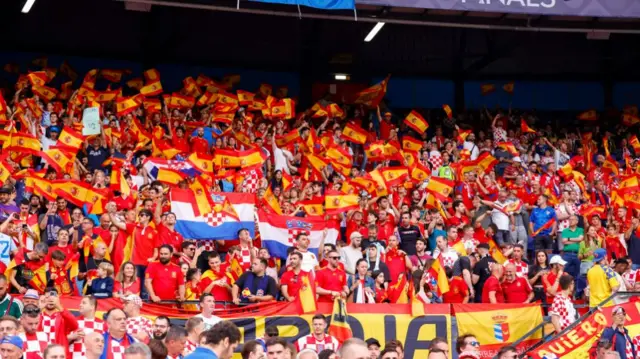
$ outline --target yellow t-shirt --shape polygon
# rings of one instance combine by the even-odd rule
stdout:
[[[587,278],[589,287],[590,299],[589,307],[595,307],[612,294],[612,288],[620,286],[614,272],[610,267],[597,264],[587,271]],[[615,301],[611,300],[604,305],[605,307],[613,305]]]

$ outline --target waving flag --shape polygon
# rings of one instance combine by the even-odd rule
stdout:
[[[258,211],[258,224],[263,246],[266,247],[273,256],[281,258],[286,258],[288,248],[294,246],[296,237],[300,233],[308,233],[310,240],[309,250],[317,255],[319,247],[323,237],[325,228],[327,233],[324,243],[328,243],[335,244],[339,233],[337,228],[329,227],[323,217],[306,217],[304,218],[269,214],[263,211]]]
[[[390,76],[389,74],[383,81],[356,94],[356,97],[353,103],[358,104],[362,104],[372,108],[376,107],[384,97],[387,90],[387,86]]]
[[[157,158],[149,157],[143,162],[143,166],[147,171],[148,175],[155,181],[158,177],[159,171],[161,168],[165,169],[169,169],[179,171],[188,176],[196,176],[198,172],[190,163],[186,161],[161,159]]]
[[[529,126],[524,119],[521,119],[521,131],[523,134],[526,133],[536,133],[536,131],[530,127]]]
[[[594,110],[590,110],[583,112],[576,117],[580,120],[587,121],[596,121],[598,118],[597,112]]]
[[[404,121],[405,124],[414,130],[421,134],[423,134],[427,130],[429,126],[427,122],[422,115],[414,110],[412,110],[407,116]]]
[[[253,238],[255,234],[254,214],[255,200],[255,195],[242,193],[211,193],[207,198],[208,193],[198,193],[189,189],[185,190],[173,188],[170,193],[172,211],[177,215],[176,230],[186,238],[195,239],[206,239],[225,240],[237,238],[237,232],[245,227]],[[206,198],[204,201],[198,200],[197,197]]]

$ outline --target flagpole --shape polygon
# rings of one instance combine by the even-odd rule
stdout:
[[[354,13],[354,17],[355,21],[358,21],[357,12],[355,5],[355,2],[354,4],[354,9],[353,7]]]
[[[241,9],[240,8],[240,0],[237,0],[237,10]]]
[[[300,5],[298,2],[297,5],[299,15],[299,19],[302,19],[302,15]]]

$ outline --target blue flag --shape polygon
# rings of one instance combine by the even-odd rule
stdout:
[[[284,4],[289,5],[298,5],[328,10],[353,9],[355,8],[355,0],[250,0],[253,1],[268,3]]]

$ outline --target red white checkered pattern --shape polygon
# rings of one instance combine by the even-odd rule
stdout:
[[[152,334],[152,322],[145,317],[139,316],[135,317],[127,318],[126,323],[126,329],[128,334],[133,335],[143,331],[150,335]]]
[[[288,231],[288,242],[293,245],[295,243],[297,235],[301,233],[306,233],[306,230],[301,228],[289,228]]]
[[[443,161],[443,160],[441,156],[439,155],[430,155],[429,159],[427,160],[431,163],[432,167],[432,172],[434,172],[438,170],[441,165],[442,167]]]
[[[211,226],[216,226],[220,225],[224,222],[225,216],[225,215],[221,213],[212,212],[204,215],[205,222]]]
[[[19,334],[20,337],[23,341],[23,349],[24,353],[35,353],[43,356],[44,351],[49,343],[48,338],[48,334],[39,331],[34,333],[29,334],[24,332]]]
[[[516,276],[519,277],[523,278],[528,279],[528,271],[529,267],[524,261],[520,261],[518,264],[514,259],[510,259],[504,263],[505,267],[508,264],[513,264],[516,268]]]
[[[633,355],[633,346],[631,338],[627,335],[626,338],[627,339],[625,342],[625,349],[626,359],[635,359]]]
[[[567,209],[567,207],[570,208],[571,212],[575,214],[579,213],[578,209],[575,203],[572,204],[565,207],[567,205],[563,203],[555,206],[555,208],[556,214],[560,213],[564,213],[568,214]],[[559,221],[558,226],[558,232],[560,232],[565,229],[569,227],[569,218]]]
[[[576,311],[573,305],[571,298],[565,297],[562,293],[558,293],[554,298],[549,314],[551,316],[555,315],[559,317],[561,330],[563,330],[574,322],[576,318]]]
[[[43,332],[49,336],[49,342],[51,343],[55,343],[55,323],[56,319],[59,314],[56,312],[51,315],[48,315],[44,313],[42,313],[41,322],[41,328]]]
[[[87,319],[81,316],[82,317],[78,317],[78,330],[84,331],[85,335],[95,332],[97,332],[101,334],[104,333],[105,326],[103,320],[97,318],[91,319],[93,320]],[[72,354],[72,358],[76,358],[78,359],[86,357],[86,348],[84,344],[83,339],[79,339],[74,342],[70,344],[70,348],[69,349]]]
[[[499,127],[496,127],[493,131],[493,138],[494,142],[506,142],[507,140],[507,131]]]
[[[111,346],[112,352],[112,358],[115,359],[124,359],[124,353],[126,348],[117,341],[116,340],[112,340]],[[105,346],[107,346],[107,343],[105,343]]]
[[[337,351],[339,344],[338,340],[334,337],[329,335],[324,335],[324,338],[321,340],[316,339],[313,334],[300,338],[296,343],[298,351],[305,349],[309,349],[314,350],[317,354],[323,350],[328,349],[335,351]]]
[[[636,336],[635,336],[632,341],[633,344],[636,349],[636,358],[634,359],[640,359],[640,353],[638,350],[639,347],[640,349],[640,335]]]
[[[212,251],[216,250],[215,243],[215,241],[209,240],[198,240],[200,241],[196,241],[196,245],[202,247],[204,251]]]
[[[640,277],[638,274],[640,273],[640,269],[636,270],[631,270],[623,274],[623,278],[627,280],[631,285],[633,287],[638,280],[640,279]]]
[[[168,166],[170,169],[177,170],[181,170],[185,168],[186,168],[186,162],[182,161],[169,160],[168,162]]]
[[[185,344],[185,348],[183,354],[185,356],[189,355],[190,354],[195,351],[196,347],[197,347],[196,343],[195,343],[190,340],[188,338]]]
[[[256,193],[258,189],[259,183],[259,176],[256,170],[251,170],[246,173],[244,178],[242,187],[242,191],[246,193]]]

